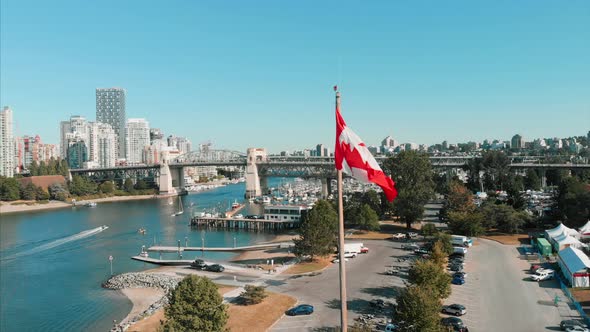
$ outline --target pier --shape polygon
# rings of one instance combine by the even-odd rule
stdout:
[[[278,248],[288,248],[294,246],[293,242],[276,242],[278,243],[261,244],[248,246],[232,247],[193,247],[171,246],[153,246],[146,249],[149,252],[158,252],[167,253],[189,251],[208,251],[227,252],[250,251],[267,249]]]
[[[258,231],[277,231],[289,229],[298,228],[300,224],[299,221],[285,221],[277,220],[255,219],[247,219],[243,218],[239,219],[231,218],[201,217],[192,217],[190,224],[192,226],[202,228],[211,228],[234,229]]]

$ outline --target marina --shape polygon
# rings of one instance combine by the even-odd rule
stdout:
[[[234,247],[193,247],[171,246],[153,246],[146,249],[149,252],[159,252],[166,253],[164,252],[172,253],[176,252],[193,251],[208,251],[229,252],[250,251],[266,249],[281,248],[289,248],[293,246],[293,242],[276,242],[278,243],[260,244],[246,246]]]

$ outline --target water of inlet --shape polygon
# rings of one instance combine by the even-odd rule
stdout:
[[[203,237],[207,247],[232,247],[235,236],[238,247],[269,240],[273,234],[238,231],[206,231],[191,229],[188,225],[191,212],[218,210],[227,210],[234,201],[243,202],[245,183],[239,183],[181,197],[185,213],[179,216],[171,216],[178,208],[178,197],[136,201],[100,203],[95,208],[83,207],[68,208],[49,211],[4,215],[0,219],[0,331],[108,331],[114,320],[121,321],[131,309],[131,302],[118,291],[106,290],[100,286],[110,275],[109,256],[113,256],[112,268],[114,274],[152,269],[156,266],[129,259],[141,251],[141,246],[157,244],[175,246],[180,239],[182,245],[201,246]],[[205,260],[231,260],[232,253],[204,253]],[[184,253],[183,260],[203,256],[202,252]],[[259,213],[252,204],[240,213]],[[269,186],[277,186],[282,179],[269,179]],[[164,254],[162,258],[178,258],[178,254]],[[138,232],[139,228],[146,228],[145,236]],[[104,225],[109,226],[104,231],[100,228]]]

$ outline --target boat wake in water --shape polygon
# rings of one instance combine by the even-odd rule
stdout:
[[[109,228],[107,226],[101,226],[96,228],[84,231],[73,235],[58,239],[42,245],[35,247],[31,249],[14,254],[3,258],[2,261],[8,261],[16,259],[22,257],[40,253],[47,250],[75,241],[92,236],[101,232]]]

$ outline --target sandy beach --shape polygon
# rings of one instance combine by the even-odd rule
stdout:
[[[160,299],[164,295],[164,291],[154,288],[127,288],[120,291],[129,298],[133,305],[131,312],[127,316],[121,323],[124,323],[128,320],[140,314],[149,308],[151,304],[155,302]]]
[[[8,202],[2,201],[0,204],[0,214],[19,213],[35,211],[48,210],[72,207],[73,204],[59,201],[50,201],[44,204],[33,201],[22,201]],[[94,202],[98,203],[105,202],[112,202],[136,200],[140,200],[160,198],[165,198],[170,196],[139,195],[135,195],[133,196],[115,196],[102,198],[83,200],[85,202]],[[14,203],[21,203],[23,204],[11,205]]]

